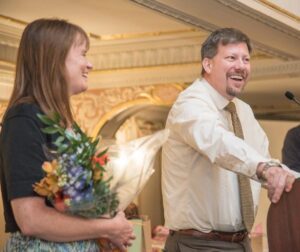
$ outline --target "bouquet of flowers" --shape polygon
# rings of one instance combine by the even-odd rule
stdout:
[[[113,217],[117,211],[124,210],[142,189],[151,175],[154,171],[153,167],[156,153],[162,145],[167,139],[169,134],[169,130],[162,130],[152,135],[144,137],[134,140],[122,145],[114,145],[99,152],[99,138],[93,139],[85,134],[76,123],[71,129],[66,129],[60,125],[60,117],[57,113],[51,118],[45,115],[38,114],[39,119],[47,126],[42,131],[48,134],[57,134],[58,136],[56,140],[53,144],[56,150],[49,149],[48,147],[44,147],[44,151],[48,160],[43,163],[42,168],[45,172],[46,176],[32,186],[39,195],[47,197],[57,210],[88,218],[95,218],[108,215]]]
[[[59,210],[73,214],[89,218],[95,218],[105,214],[114,215],[117,209],[119,203],[116,192],[110,190],[110,183],[111,177],[105,177],[105,166],[108,162],[107,149],[97,154],[96,148],[100,139],[93,140],[84,133],[76,123],[71,129],[66,129],[60,126],[60,116],[56,113],[51,119],[45,115],[38,114],[39,119],[48,126],[42,132],[49,134],[58,134],[59,136],[53,144],[56,146],[55,152],[44,146],[44,151],[49,161],[45,161],[42,167],[47,175],[39,182],[34,184],[34,191],[40,195],[47,197],[54,206]]]

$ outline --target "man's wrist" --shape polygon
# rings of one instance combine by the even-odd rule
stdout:
[[[264,182],[268,181],[267,180],[266,174],[267,170],[271,167],[278,167],[282,168],[282,164],[280,162],[273,160],[270,161],[261,163],[258,166],[256,174],[258,179]]]

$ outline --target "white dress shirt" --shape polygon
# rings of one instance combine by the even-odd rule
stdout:
[[[257,180],[256,169],[259,162],[270,161],[270,156],[268,150],[268,139],[255,118],[249,105],[236,98],[232,99],[236,106],[238,115],[242,125],[244,136],[244,140],[235,136],[233,132],[230,114],[223,108],[230,102],[218,93],[205,79],[198,79],[188,88],[181,93],[171,109],[167,118],[166,128],[170,129],[170,137],[163,147],[162,162],[162,186],[165,216],[165,225],[173,230],[186,229],[194,229],[204,232],[214,230],[231,232],[244,229],[241,214],[238,182],[236,173],[240,173]],[[257,209],[261,185],[255,180],[251,180],[251,185],[255,210]]]

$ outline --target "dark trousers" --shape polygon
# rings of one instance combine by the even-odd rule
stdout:
[[[171,233],[168,237],[166,242],[164,251],[167,252],[206,252],[221,252],[225,251],[232,252],[250,252],[252,251],[250,243],[250,239],[246,238],[241,242],[238,243],[234,242],[229,242],[210,240],[204,240],[193,236],[181,234],[174,232],[176,233]]]

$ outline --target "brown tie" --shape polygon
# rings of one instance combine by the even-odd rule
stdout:
[[[254,211],[252,194],[250,182],[249,178],[243,175],[239,174],[238,175],[239,189],[240,193],[241,207],[244,224],[248,232],[250,232],[252,228],[254,221]],[[234,131],[235,135],[240,138],[244,139],[244,137],[241,124],[237,114],[235,105],[233,102],[229,102],[229,103],[224,109],[229,112],[230,112]]]

